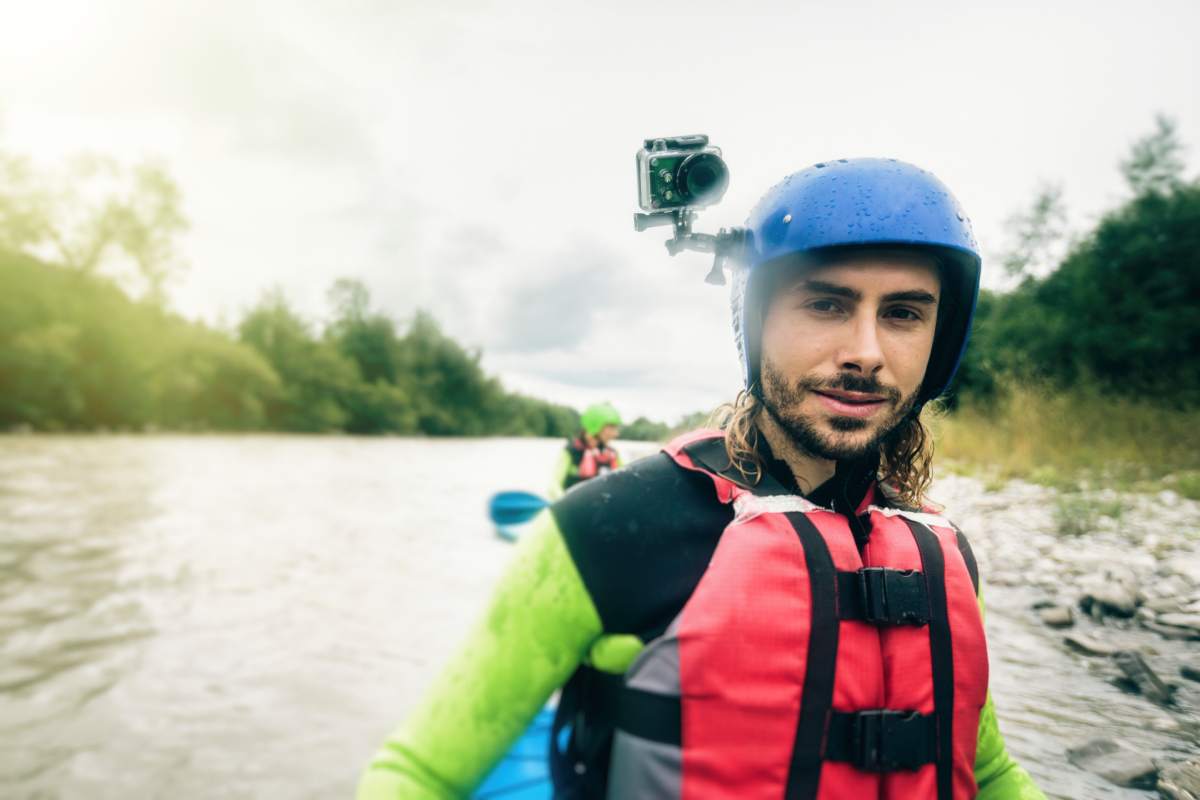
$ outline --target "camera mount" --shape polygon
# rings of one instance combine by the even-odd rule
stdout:
[[[640,232],[652,227],[672,225],[674,229],[674,237],[665,242],[666,249],[672,257],[686,249],[714,254],[713,266],[705,278],[707,284],[725,285],[723,269],[727,260],[738,255],[745,244],[746,229],[738,227],[721,229],[718,234],[696,233],[691,228],[697,213],[688,207],[682,207],[671,210],[646,213],[634,213],[635,230]]]

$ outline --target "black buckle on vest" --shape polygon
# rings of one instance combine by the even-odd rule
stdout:
[[[861,770],[871,772],[885,772],[899,770],[915,770],[934,761],[934,718],[917,712],[883,709],[862,711],[849,714],[834,712],[830,733],[830,742],[826,758],[848,761]],[[839,738],[848,745],[835,746]]]
[[[929,601],[923,573],[912,570],[902,571],[877,567],[868,567],[858,571],[863,607],[863,618],[869,623],[899,625],[903,624],[924,625],[930,621]]]

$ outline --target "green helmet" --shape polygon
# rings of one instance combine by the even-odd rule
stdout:
[[[622,424],[619,414],[613,406],[607,403],[592,404],[585,409],[581,417],[581,424],[584,431],[591,436],[596,436],[605,426],[610,425],[620,426]]]

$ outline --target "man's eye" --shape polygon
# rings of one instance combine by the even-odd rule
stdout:
[[[835,301],[824,299],[812,301],[806,305],[808,308],[819,313],[831,313],[839,311],[841,309]]]
[[[899,307],[888,310],[887,316],[905,321],[918,321],[922,319],[921,315],[912,309],[902,307]]]

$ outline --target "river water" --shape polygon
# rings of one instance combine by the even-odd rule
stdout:
[[[358,773],[380,741],[411,706],[478,614],[513,549],[494,536],[485,516],[485,500],[498,489],[542,490],[560,442],[523,439],[439,440],[258,436],[50,437],[0,436],[0,796],[7,798],[306,798],[351,796]],[[1132,742],[1158,757],[1195,753],[1196,694],[1185,688],[1180,707],[1168,711],[1112,687],[1092,662],[1061,647],[1061,634],[1042,627],[1029,609],[1037,590],[1020,584],[988,589],[993,692],[1010,749],[1054,797],[1152,797],[1108,784],[1065,763],[1064,749],[1100,731]],[[1011,512],[1011,505],[962,478],[947,478],[948,512],[967,527],[985,563],[1004,557],[986,542],[988,518]],[[1196,645],[1162,641],[1154,646],[1179,654]],[[627,458],[653,448],[628,444]]]

